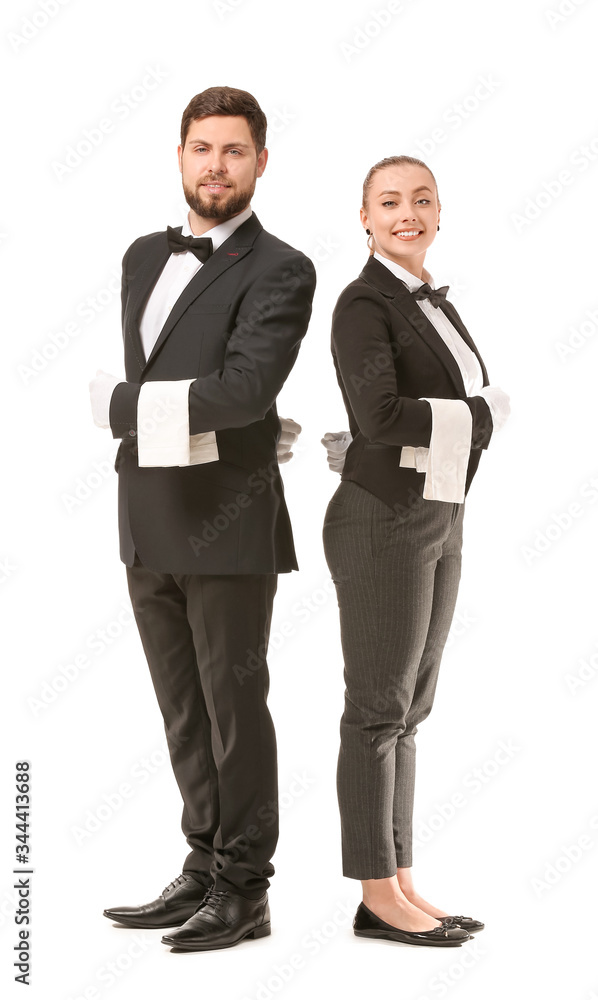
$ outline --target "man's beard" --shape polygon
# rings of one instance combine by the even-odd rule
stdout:
[[[249,205],[255,189],[256,177],[250,186],[235,193],[226,198],[213,194],[205,198],[205,192],[203,198],[198,194],[199,188],[194,190],[186,186],[183,178],[183,189],[187,203],[197,216],[208,219],[225,220],[240,213]],[[202,184],[209,183],[223,183],[222,179],[216,177],[212,178],[208,177],[202,180]]]

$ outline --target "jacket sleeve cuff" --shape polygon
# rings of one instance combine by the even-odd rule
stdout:
[[[137,407],[141,384],[122,382],[117,384],[112,393],[109,410],[109,420],[112,433],[114,438],[137,437]]]
[[[492,415],[488,404],[483,396],[468,397],[465,401],[469,407],[472,415],[473,423],[471,449],[487,449],[493,432],[493,424]]]

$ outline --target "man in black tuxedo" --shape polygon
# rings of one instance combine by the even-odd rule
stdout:
[[[267,891],[278,834],[276,737],[266,702],[269,682],[266,654],[277,573],[298,569],[277,457],[281,427],[275,401],[294,363],[310,317],[316,275],[308,257],[264,231],[250,205],[256,181],[266,168],[266,118],[250,93],[220,86],[195,96],[183,114],[179,163],[189,214],[183,226],[136,239],[123,259],[122,297],[126,382],[102,372],[90,383],[94,421],[122,439],[118,451],[120,552],[125,563],[133,609],[164,721],[174,773],[184,802],[182,828],[191,849],[177,878],[151,904],[105,910],[107,917],[132,927],[179,927],[162,939],[172,947],[207,951],[271,932]]]

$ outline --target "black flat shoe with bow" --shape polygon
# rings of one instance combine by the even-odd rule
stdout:
[[[457,947],[470,938],[469,932],[463,928],[443,923],[429,931],[421,932],[410,932],[395,927],[387,923],[377,916],[362,903],[358,907],[353,923],[354,934],[358,936],[390,940],[408,944],[447,947]]]
[[[471,934],[475,933],[484,929],[485,925],[484,923],[469,917],[460,915],[458,916],[448,916],[440,918],[445,926],[458,926],[466,930]]]

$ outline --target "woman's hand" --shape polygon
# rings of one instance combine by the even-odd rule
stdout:
[[[510,414],[510,397],[503,390],[496,386],[485,386],[477,394],[482,396],[488,404],[491,414],[493,422],[493,429],[496,431],[500,430],[507,420]]]
[[[351,431],[345,431],[341,432],[327,432],[321,440],[321,442],[327,450],[327,458],[330,470],[334,472],[342,473],[348,448],[352,440]]]

